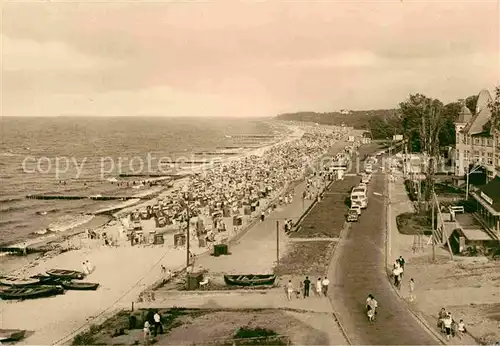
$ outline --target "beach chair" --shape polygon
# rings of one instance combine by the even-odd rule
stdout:
[[[208,276],[204,276],[203,280],[199,282],[200,289],[204,289],[208,286],[209,282],[210,281]]]

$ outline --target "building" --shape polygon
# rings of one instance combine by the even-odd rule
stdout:
[[[470,165],[480,166],[484,167],[487,172],[488,179],[493,179],[500,170],[500,136],[492,136],[491,131],[485,127],[491,119],[491,112],[488,105],[492,99],[490,93],[486,90],[482,90],[479,95],[476,108],[476,113],[474,117],[464,103],[460,115],[455,124],[456,136],[455,159],[455,176],[463,177],[469,170]]]
[[[492,113],[488,106],[492,99],[490,93],[486,90],[482,90],[479,95],[476,108],[476,114],[472,115],[470,111],[463,105],[460,115],[455,124],[456,134],[455,161],[455,175],[471,182],[470,176],[476,169],[485,171],[487,176],[487,183],[479,187],[476,191],[470,192],[470,196],[476,201],[477,211],[475,215],[482,225],[484,229],[492,235],[493,239],[498,239],[500,232],[500,135],[493,135],[493,133],[488,125],[491,119]]]

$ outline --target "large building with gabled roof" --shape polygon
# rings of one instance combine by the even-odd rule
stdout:
[[[491,126],[488,126],[492,115],[489,105],[492,99],[490,93],[486,90],[482,90],[479,95],[475,113],[473,116],[464,103],[460,115],[455,123],[456,135],[455,168],[455,175],[466,178],[472,172],[471,167],[482,167],[487,174],[488,180],[486,184],[479,187],[479,189],[470,193],[470,195],[477,203],[477,213],[483,226],[495,240],[500,238],[500,136],[493,136],[491,130]]]

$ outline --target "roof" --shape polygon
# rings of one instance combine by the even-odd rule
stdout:
[[[487,233],[482,230],[472,229],[461,229],[462,234],[469,240],[494,240]]]
[[[465,104],[463,104],[462,107],[461,111],[457,120],[456,119],[456,123],[468,123],[472,118],[473,117],[472,114]]]
[[[489,102],[493,100],[488,90],[483,90],[479,93],[476,109],[476,113],[468,123],[462,131],[463,133],[476,134],[484,132],[483,126],[491,119],[491,112],[488,106]]]
[[[492,207],[495,211],[500,212],[500,177],[497,176],[488,183],[482,187],[481,186],[480,192],[481,192],[485,194],[490,198],[493,200]]]

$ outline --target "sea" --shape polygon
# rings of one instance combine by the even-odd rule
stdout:
[[[118,117],[4,117],[0,118],[0,246],[24,241],[42,236],[49,232],[60,232],[92,222],[95,217],[92,212],[115,205],[118,201],[95,201],[90,199],[72,200],[45,200],[29,199],[25,197],[36,194],[90,196],[100,195],[131,196],[140,192],[141,187],[137,177],[123,178],[123,174],[161,174],[174,173],[185,168],[186,161],[196,161],[202,156],[207,160],[226,156],[239,151],[268,144],[272,137],[285,132],[286,128],[271,119],[220,118]],[[117,182],[129,182],[118,187]]]

